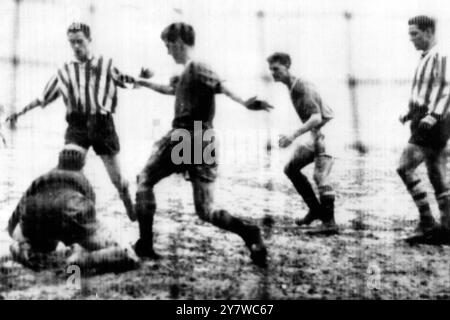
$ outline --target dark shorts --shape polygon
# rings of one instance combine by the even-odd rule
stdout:
[[[68,118],[68,127],[65,136],[65,144],[75,144],[84,148],[87,149],[92,146],[97,155],[115,155],[119,153],[120,149],[120,145],[118,136],[115,127],[112,115],[108,114],[106,115],[94,115],[89,121],[84,117],[73,117]]]
[[[214,182],[217,177],[217,173],[218,165],[216,161],[216,149],[217,144],[215,136],[210,140],[202,141],[199,145],[195,146],[195,139],[190,131],[191,141],[190,145],[191,151],[189,161],[180,161],[181,159],[175,156],[184,154],[179,152],[181,140],[177,141],[172,141],[172,136],[175,130],[171,130],[168,134],[155,143],[153,152],[138,178],[138,189],[141,190],[147,186],[153,185],[163,178],[175,173],[182,173],[186,174],[186,178],[190,180],[197,179],[207,182]],[[195,159],[194,153],[197,153],[197,159]],[[199,153],[203,156],[199,159]],[[200,161],[202,163],[195,163]],[[214,150],[214,152],[208,152]],[[211,155],[211,157],[206,156]]]
[[[78,192],[71,189],[64,189],[56,191],[47,190],[28,197],[22,200],[19,205],[21,212],[20,223],[23,234],[29,241],[34,250],[45,252],[49,252],[55,250],[58,241],[62,241],[64,244],[69,245],[76,243],[92,235],[97,230],[98,226],[95,213],[95,206],[93,202]]]
[[[437,122],[433,127],[428,130],[426,129],[421,129],[418,127],[420,119],[413,120],[410,125],[411,131],[411,136],[408,142],[422,147],[430,148],[434,150],[439,150],[445,148],[447,142],[450,137],[450,117],[446,117],[448,118]]]

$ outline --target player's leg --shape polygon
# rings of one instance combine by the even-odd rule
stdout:
[[[133,269],[139,266],[139,260],[130,246],[129,248],[120,246],[117,242],[113,240],[111,233],[107,232],[106,228],[98,226],[90,235],[81,239],[73,246],[74,248],[72,255],[66,259],[66,265],[78,265],[83,271],[110,272],[119,272]]]
[[[449,231],[450,231],[450,188],[447,175],[447,157],[445,153],[445,148],[438,151],[432,150],[426,159],[425,163],[426,163],[429,178],[432,185],[434,189],[436,197],[440,211],[441,217],[441,226]]]
[[[431,212],[430,206],[427,198],[427,194],[425,189],[421,182],[420,178],[415,171],[418,166],[425,160],[426,156],[425,149],[415,144],[409,143],[405,148],[402,153],[397,171],[402,180],[413,199],[419,211],[420,216],[420,220],[418,228],[418,232],[435,227],[435,222]]]
[[[110,179],[113,184],[118,191],[120,197],[123,202],[126,209],[127,214],[131,221],[136,221],[136,214],[134,211],[133,205],[129,189],[129,182],[123,177],[119,159],[118,154],[114,155],[102,155],[100,156],[108,173]]]
[[[208,181],[198,176],[191,175],[191,181],[193,188],[194,203],[197,215],[203,220],[212,224],[222,229],[235,233],[241,237],[250,251],[252,261],[257,265],[262,267],[266,266],[266,261],[267,251],[265,247],[260,233],[260,229],[255,225],[245,222],[242,220],[233,216],[225,210],[213,210],[214,184],[212,181]]]
[[[133,206],[129,189],[129,182],[123,177],[119,159],[120,145],[119,139],[115,127],[112,115],[96,115],[89,119],[89,124],[86,130],[91,144],[96,154],[101,157],[111,181],[117,190],[121,199],[124,204],[127,214],[131,221],[136,221],[136,215]]]
[[[136,212],[139,224],[139,229],[140,237],[135,245],[136,254],[141,257],[158,258],[153,248],[153,220],[156,209],[156,201],[153,189],[158,182],[164,178],[172,174],[176,169],[171,158],[171,143],[170,133],[155,144],[154,151],[141,172],[138,176],[137,181],[136,206]]]
[[[312,148],[307,145],[300,145],[295,151],[293,155],[285,167],[284,172],[291,181],[297,191],[302,197],[309,209],[309,211],[305,217],[295,221],[299,225],[308,225],[315,220],[320,218],[321,213],[321,208],[319,200],[318,200],[311,184],[306,176],[301,171],[304,167],[313,162],[314,158],[314,152]]]
[[[56,194],[54,202],[55,209],[58,209],[60,220],[58,234],[58,238],[67,246],[73,246],[74,249],[71,255],[64,260],[67,265],[77,265],[85,271],[90,271],[94,270],[99,272],[108,271],[122,271],[136,266],[138,260],[133,253],[131,249],[126,249],[118,245],[113,236],[106,228],[100,224],[96,217],[95,203],[87,197],[76,191],[66,189]]]
[[[331,183],[330,174],[334,161],[332,157],[326,154],[320,154],[315,158],[314,181],[318,187],[321,205],[322,207],[322,214],[321,219],[323,224],[316,230],[311,230],[310,234],[322,234],[329,235],[338,233],[338,228],[335,222],[334,215],[334,211],[335,193]]]

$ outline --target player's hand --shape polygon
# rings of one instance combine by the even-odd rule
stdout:
[[[146,79],[149,79],[154,76],[154,74],[150,69],[142,67],[140,72],[139,77]]]
[[[273,107],[265,101],[263,100],[257,99],[257,97],[253,97],[249,99],[243,104],[247,107],[247,109],[255,111],[259,111],[261,110],[269,112]]]
[[[432,128],[437,122],[437,119],[434,117],[430,115],[427,115],[420,121],[419,126],[420,129],[428,130]]]
[[[66,259],[66,263],[68,266],[73,265],[78,265],[80,262],[81,261],[86,258],[87,254],[85,251],[79,244],[75,243],[71,248],[71,254]]]
[[[400,115],[399,118],[399,120],[401,124],[405,124],[409,119],[408,115]]]
[[[292,144],[292,143],[294,139],[292,137],[284,135],[280,135],[279,140],[279,147],[281,148],[285,148]]]
[[[21,115],[18,113],[14,113],[10,115],[6,118],[5,122],[10,122],[12,126],[13,125],[17,122],[18,118]]]

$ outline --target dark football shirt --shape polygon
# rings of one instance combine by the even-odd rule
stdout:
[[[328,121],[333,118],[333,112],[330,107],[323,102],[320,96],[312,85],[297,78],[290,89],[290,97],[296,111],[302,122],[306,122],[310,118],[312,114],[319,113],[321,114],[324,123]]]
[[[221,81],[215,72],[212,71],[209,66],[201,62],[191,61],[186,66],[181,76],[175,93],[176,97],[175,104],[175,116],[172,124],[173,128],[183,128],[191,130],[194,126],[194,121],[202,121],[203,128],[211,128],[215,112],[215,94],[222,93]]]

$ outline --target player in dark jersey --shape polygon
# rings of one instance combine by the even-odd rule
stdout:
[[[101,226],[96,217],[95,204],[95,194],[91,185],[82,172],[86,151],[77,145],[67,145],[60,154],[58,167],[34,180],[19,202],[8,223],[8,232],[14,241],[10,248],[14,259],[33,269],[45,268],[45,258],[53,255],[59,242],[63,242],[67,246],[74,246],[75,250],[68,250],[74,253],[68,257],[62,257],[67,265],[76,265],[84,270],[90,269],[105,270],[117,270],[137,266],[138,260],[131,249],[121,248]]]
[[[215,112],[215,95],[221,93],[252,110],[268,110],[272,107],[263,101],[252,98],[245,101],[230,92],[215,73],[206,64],[192,59],[193,49],[195,42],[195,34],[192,26],[184,23],[175,23],[168,26],[162,33],[161,37],[168,49],[168,54],[172,56],[177,64],[183,64],[185,69],[174,84],[166,86],[158,85],[146,80],[139,80],[138,84],[152,89],[162,93],[175,95],[175,115],[172,125],[172,130],[155,144],[155,150],[138,178],[138,189],[136,199],[136,208],[140,229],[140,237],[135,246],[136,253],[140,256],[153,257],[157,256],[153,250],[153,218],[156,208],[155,196],[152,188],[161,180],[175,172],[187,172],[194,191],[194,200],[196,212],[201,219],[211,223],[218,227],[235,233],[242,237],[250,251],[253,262],[260,266],[265,266],[267,252],[260,234],[260,229],[256,226],[233,216],[224,210],[213,209],[213,188],[217,173],[217,165],[214,154],[216,138],[212,129]],[[180,135],[193,141],[199,136],[205,138],[201,149],[200,160],[195,153],[193,157],[181,162],[173,157]]]
[[[447,158],[445,150],[450,134],[450,119],[449,115],[450,97],[450,88],[448,80],[449,68],[448,70],[447,56],[437,44],[435,36],[435,20],[427,16],[415,16],[408,21],[410,38],[416,49],[422,52],[414,77],[407,112],[399,118],[402,124],[410,120],[411,136],[407,145],[402,153],[397,171],[412,197],[419,211],[420,219],[414,235],[406,240],[411,243],[435,243],[450,242],[450,188],[447,175]],[[441,216],[441,225],[437,223],[432,215],[426,191],[416,170],[419,165],[425,162],[430,182],[434,189]]]
[[[267,59],[269,67],[275,81],[281,82],[287,86],[290,91],[290,97],[294,107],[303,124],[293,135],[281,135],[278,145],[282,148],[288,147],[296,138],[310,131],[311,137],[308,142],[300,145],[296,148],[293,156],[285,167],[285,173],[292,182],[297,191],[303,198],[309,208],[308,214],[302,219],[296,221],[298,225],[308,225],[319,218],[323,223],[317,230],[310,230],[308,234],[323,234],[327,235],[339,233],[334,218],[334,206],[335,194],[329,176],[333,164],[333,160],[326,147],[326,141],[322,127],[334,117],[332,111],[323,101],[312,85],[299,78],[293,76],[290,72],[291,58],[287,53],[274,53]],[[313,189],[307,178],[301,171],[305,166],[313,162],[315,163],[314,178],[319,190],[320,202],[317,198]]]

